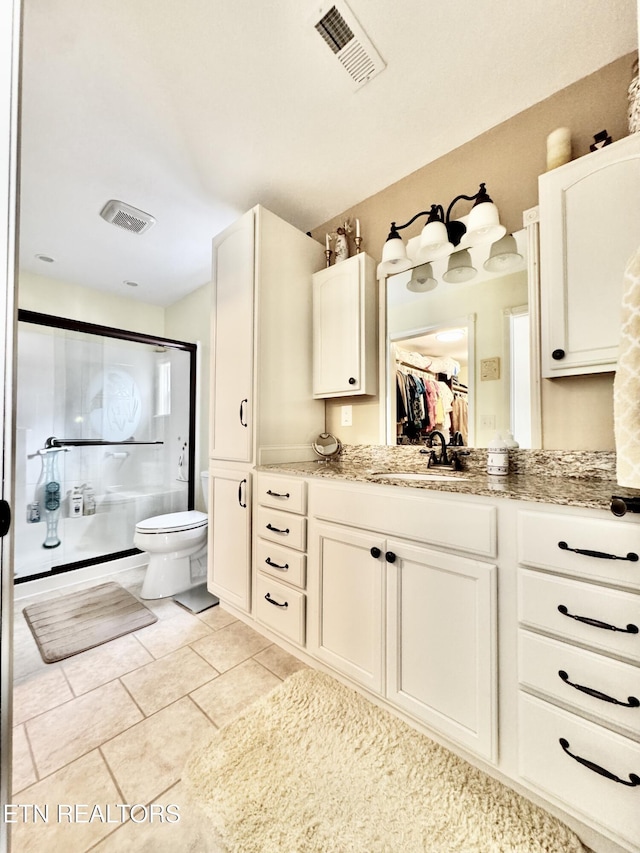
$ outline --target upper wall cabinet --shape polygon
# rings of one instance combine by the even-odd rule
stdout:
[[[318,272],[313,277],[313,394],[315,398],[326,398],[375,394],[377,390],[376,361],[376,284],[374,260],[363,252]]]
[[[615,370],[619,343],[623,276],[626,263],[640,244],[640,134],[635,134],[540,176],[539,180],[540,226],[542,376],[548,378],[570,375],[596,373]]]

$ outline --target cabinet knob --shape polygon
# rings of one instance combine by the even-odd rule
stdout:
[[[373,547],[370,549],[370,553],[372,557],[376,558],[376,559],[380,557],[382,552],[381,551],[378,547]]]
[[[561,360],[565,357],[566,353],[563,349],[557,349],[552,352],[552,358],[555,360]]]
[[[397,555],[393,552],[389,551],[385,553],[385,560],[389,563],[393,563],[396,561],[396,557]]]
[[[351,386],[352,385],[356,384],[356,378],[352,377],[351,376],[348,380],[348,382]]]

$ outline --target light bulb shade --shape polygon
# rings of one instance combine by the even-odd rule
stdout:
[[[442,277],[445,282],[454,284],[467,282],[475,277],[477,271],[472,264],[470,255],[467,250],[462,250],[454,253],[450,256],[447,270]]]
[[[411,279],[406,285],[407,289],[413,292],[420,293],[426,292],[432,290],[437,287],[437,282],[433,275],[431,264],[425,263],[413,269]]]
[[[407,259],[406,249],[403,240],[396,234],[398,233],[392,234],[387,239],[383,247],[382,256],[382,263],[400,261]]]
[[[422,229],[420,241],[420,248],[434,252],[449,244],[449,238],[445,224],[440,221],[428,221]]]
[[[515,237],[511,234],[507,234],[492,244],[489,257],[483,264],[484,269],[490,272],[506,272],[519,266],[523,259],[523,257],[518,251]]]
[[[388,275],[392,275],[407,271],[412,267],[413,263],[409,258],[400,258],[380,262],[377,267],[377,278],[381,278]]]
[[[492,201],[478,203],[473,207],[468,215],[467,224],[467,232],[464,236],[464,243],[468,246],[474,246],[496,241],[506,234],[506,227],[500,224],[497,206]]]

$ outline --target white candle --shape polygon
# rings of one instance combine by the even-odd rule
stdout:
[[[550,133],[547,139],[547,171],[571,161],[571,136],[569,128],[559,128]]]
[[[360,237],[360,222],[358,218],[356,218],[356,237]]]
[[[330,238],[329,234],[326,234],[326,250],[330,250]]]

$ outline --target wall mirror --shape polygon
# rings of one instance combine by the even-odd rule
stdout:
[[[511,236],[510,258],[496,259],[488,246],[480,246],[447,258],[387,277],[382,288],[385,334],[381,336],[385,394],[385,443],[423,443],[432,428],[443,432],[448,438],[459,430],[467,446],[486,447],[496,432],[511,431],[522,448],[539,446],[535,393],[531,351],[534,344],[530,331],[537,308],[531,311],[532,276],[536,271],[537,222]]]

